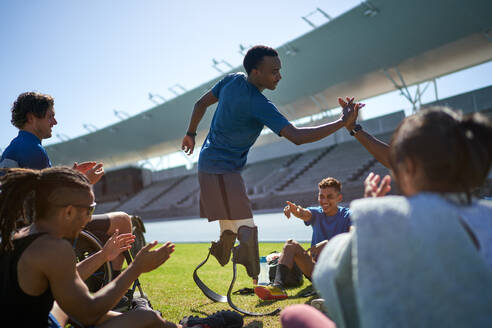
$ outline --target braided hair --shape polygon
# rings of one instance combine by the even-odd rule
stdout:
[[[9,251],[13,250],[12,235],[19,228],[17,223],[19,219],[26,219],[26,215],[24,205],[26,200],[32,195],[34,196],[35,220],[43,218],[52,206],[48,201],[48,197],[53,190],[62,187],[68,187],[90,191],[91,187],[90,183],[85,175],[77,171],[67,167],[56,167],[37,170],[18,168],[6,170],[6,174],[0,177],[0,229],[1,235],[0,254]]]

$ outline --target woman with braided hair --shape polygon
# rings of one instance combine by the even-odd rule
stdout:
[[[178,326],[161,318],[159,314],[151,309],[139,308],[123,314],[109,311],[125,293],[132,283],[141,273],[150,271],[158,267],[166,261],[174,250],[174,245],[169,242],[154,250],[150,250],[158,243],[153,242],[143,248],[129,266],[120,276],[94,294],[90,294],[88,289],[81,278],[87,272],[101,265],[106,259],[97,256],[82,269],[76,267],[75,253],[67,239],[74,239],[90,220],[95,207],[94,196],[91,185],[85,175],[73,169],[61,167],[55,167],[39,171],[27,169],[12,169],[0,178],[0,225],[1,233],[0,256],[0,288],[2,295],[0,302],[0,313],[3,321],[8,322],[20,327],[48,327],[49,315],[55,300],[61,311],[53,311],[60,315],[64,313],[84,325],[95,325],[103,327],[176,327]],[[18,219],[24,216],[23,207],[25,199],[34,192],[35,214],[33,224],[18,230],[16,224]],[[67,317],[59,316],[59,320]]]

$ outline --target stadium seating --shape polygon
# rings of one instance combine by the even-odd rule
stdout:
[[[255,154],[250,153],[249,163],[242,172],[253,210],[276,209],[282,208],[287,199],[306,206],[317,204],[317,184],[323,177],[334,176],[342,182],[344,199],[341,205],[347,205],[353,200],[363,196],[363,181],[371,171],[382,176],[389,174],[388,169],[374,159],[371,154],[344,131],[336,136],[332,136],[309,146],[296,147],[272,134],[266,137],[277,140],[272,145]],[[196,167],[188,171],[184,166],[155,172],[139,172],[134,168],[125,168],[118,171],[108,173],[102,182],[95,186],[96,197],[98,202],[97,213],[119,210],[138,215],[145,219],[159,218],[196,217],[199,212],[199,189]],[[490,97],[492,86],[441,100],[426,105],[446,105],[456,108],[466,108],[465,112],[471,112],[478,109],[484,114],[492,117],[492,97]],[[364,129],[386,142],[390,141],[391,135],[403,116],[391,114],[383,117],[363,121]],[[492,195],[492,174],[483,189],[477,192],[478,196]],[[393,182],[391,194],[399,194],[397,186]],[[334,119],[330,117],[319,120],[316,125]]]

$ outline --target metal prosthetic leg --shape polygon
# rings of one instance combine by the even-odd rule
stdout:
[[[236,239],[237,234],[230,230],[226,230],[222,232],[222,233],[218,242],[213,241],[210,249],[210,253],[215,256],[217,260],[221,266],[225,266],[229,262],[231,255],[231,251]]]
[[[197,271],[201,267],[208,261],[210,254],[214,255],[222,266],[228,263],[230,257],[231,247],[234,245],[236,234],[229,230],[225,230],[222,234],[219,242],[213,242],[206,259],[195,268],[193,275],[194,281],[204,294],[206,296],[213,301],[218,302],[226,302],[235,310],[246,315],[255,316],[275,315],[279,313],[280,308],[268,313],[262,313],[250,312],[237,307],[232,301],[231,296],[237,274],[237,263],[245,265],[248,276],[256,280],[260,271],[259,261],[258,236],[257,227],[240,226],[237,235],[240,244],[232,248],[233,258],[233,277],[226,296],[218,294],[213,291],[205,285],[198,276]]]

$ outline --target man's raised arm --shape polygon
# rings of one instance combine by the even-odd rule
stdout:
[[[297,145],[314,142],[322,139],[330,135],[346,125],[347,122],[357,119],[356,118],[355,110],[356,111],[365,105],[359,103],[352,105],[353,97],[349,102],[344,104],[341,117],[336,121],[314,127],[306,127],[298,128],[292,125],[288,125],[280,131],[280,135]],[[344,100],[339,97],[339,102]],[[355,119],[351,117],[355,115]]]
[[[352,136],[353,135],[373,156],[377,160],[386,167],[390,169],[389,152],[389,145],[382,141],[374,137],[368,133],[364,131],[360,125],[356,124],[356,121],[358,116],[358,112],[361,107],[355,106],[350,103],[343,100],[344,99],[339,98],[339,103],[342,108],[353,107],[353,113],[347,119],[345,126]]]
[[[187,132],[182,141],[182,150],[184,150],[186,154],[191,155],[193,152],[195,144],[195,139],[197,128],[207,109],[210,105],[215,104],[218,100],[216,96],[210,91],[205,94],[195,103],[191,118],[189,124]]]
[[[353,135],[374,157],[377,160],[386,167],[390,169],[389,152],[389,145],[382,141],[376,138],[363,130],[361,130]]]

